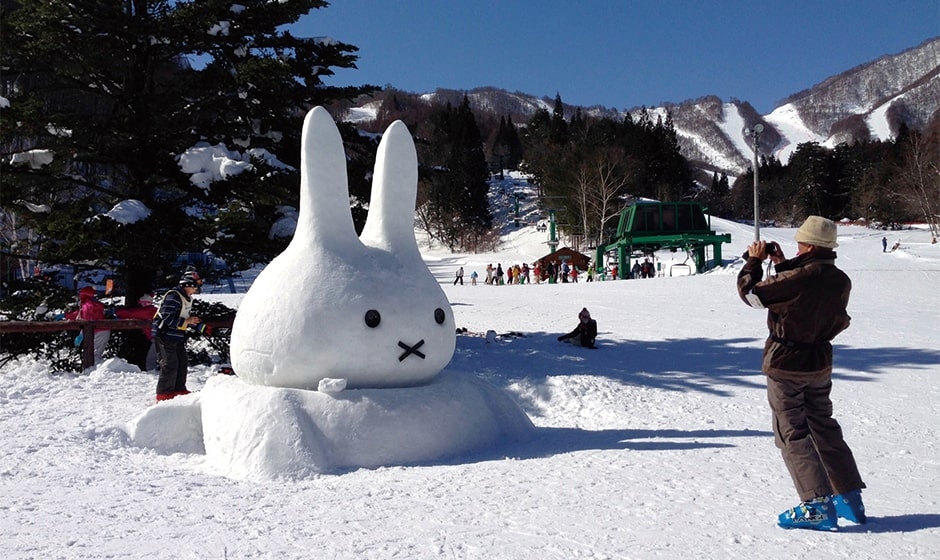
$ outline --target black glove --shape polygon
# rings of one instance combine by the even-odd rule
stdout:
[[[557,341],[561,341],[565,340],[566,337],[563,335],[558,337],[557,336]]]

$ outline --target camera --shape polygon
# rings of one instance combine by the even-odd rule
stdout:
[[[777,255],[780,249],[779,245],[775,242],[770,241],[765,244],[765,251],[767,256],[773,256]],[[742,256],[742,258],[747,259],[749,255],[748,251],[745,251]]]

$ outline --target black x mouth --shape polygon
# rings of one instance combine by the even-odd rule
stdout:
[[[426,342],[422,339],[413,346],[410,346],[403,342],[399,341],[397,345],[406,351],[398,357],[400,362],[407,358],[409,355],[414,354],[422,359],[426,358],[425,354],[417,350]]]

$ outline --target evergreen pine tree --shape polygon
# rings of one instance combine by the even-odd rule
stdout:
[[[35,258],[47,263],[119,269],[135,294],[147,291],[152,277],[175,274],[174,259],[179,253],[211,251],[236,268],[273,256],[288,240],[269,236],[281,206],[297,199],[297,173],[278,164],[277,159],[296,168],[299,162],[299,135],[303,115],[310,107],[353,96],[370,88],[325,86],[333,68],[354,68],[356,47],[331,40],[296,37],[282,28],[327,3],[320,0],[294,0],[290,2],[203,0],[188,3],[163,0],[75,0],[68,2],[2,3],[2,95],[8,99],[0,141],[6,156],[33,150],[52,161],[32,165],[4,163],[2,171],[3,210],[40,236]],[[213,146],[252,153],[250,170],[197,186],[181,168],[179,157],[195,145],[208,150]],[[129,224],[106,216],[113,207],[128,200],[137,200],[150,212],[147,218]],[[28,212],[26,204],[49,211]]]
[[[431,141],[427,145],[419,149],[430,185],[426,209],[422,210],[426,225],[434,230],[434,235],[452,250],[461,247],[472,249],[475,244],[493,225],[488,204],[488,172],[482,138],[467,96],[456,110],[449,104],[435,112],[431,119],[434,125]]]
[[[516,126],[513,122],[511,116],[507,116],[506,130],[505,134],[507,143],[509,148],[509,169],[517,169],[524,156],[524,149]]]
[[[568,124],[565,119],[564,114],[564,106],[560,94],[556,94],[554,106],[551,118],[550,138],[552,143],[556,145],[563,145],[567,143],[568,139]]]

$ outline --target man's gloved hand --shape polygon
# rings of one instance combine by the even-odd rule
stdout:
[[[557,341],[563,341],[565,339],[564,335],[557,337]]]

